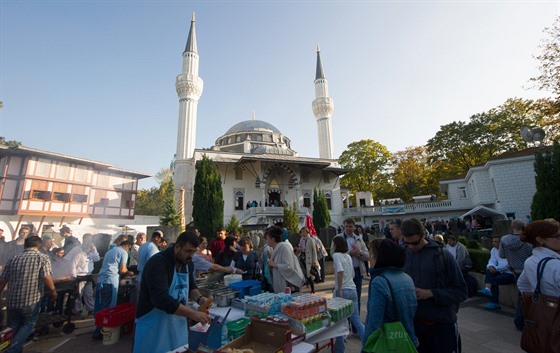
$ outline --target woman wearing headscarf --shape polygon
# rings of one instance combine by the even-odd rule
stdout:
[[[279,293],[284,292],[285,288],[290,287],[290,288],[294,287],[298,288],[302,286],[305,280],[304,275],[299,264],[299,262],[293,251],[293,247],[286,242],[283,241],[282,237],[284,233],[283,229],[276,226],[268,228],[265,232],[265,237],[269,246],[273,249],[271,254],[271,258],[267,261],[270,271],[271,279],[274,292]]]

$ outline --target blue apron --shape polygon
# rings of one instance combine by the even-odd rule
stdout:
[[[185,317],[169,314],[159,309],[155,308],[149,312],[136,320],[135,336],[133,353],[164,353],[180,347],[188,345],[188,331],[187,320]],[[168,292],[170,296],[186,305],[189,293],[189,275],[187,266],[187,273],[179,273],[175,270],[172,282]]]

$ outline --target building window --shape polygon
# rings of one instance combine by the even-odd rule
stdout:
[[[51,192],[47,191],[37,190],[33,190],[31,193],[31,199],[39,200],[50,201],[51,199]]]
[[[72,202],[79,203],[85,203],[88,201],[88,197],[87,195],[79,194],[73,194],[72,197]]]
[[[70,173],[70,169],[69,164],[63,163],[59,163],[56,169],[56,178],[59,179],[65,180],[69,180]]]
[[[325,195],[326,200],[327,204],[328,210],[332,210],[332,199],[331,194],[330,192],[326,192]]]
[[[306,168],[305,168],[301,170],[301,181],[302,183],[306,183],[309,182],[310,170]]]
[[[323,172],[323,182],[329,184],[330,182],[330,174],[327,172]]]
[[[235,179],[238,180],[243,180],[243,168],[240,166],[236,166],[235,169]]]
[[[466,187],[459,187],[459,198],[461,199],[465,199],[467,198],[467,194]]]
[[[123,192],[121,198],[121,208],[134,208],[133,194],[128,192]]]
[[[311,206],[311,196],[310,192],[304,192],[303,197],[303,206],[306,207],[310,208]]]
[[[36,170],[35,175],[45,177],[50,177],[50,170],[51,164],[49,160],[43,159],[39,159],[37,162]]]
[[[53,198],[52,196],[53,201],[65,202],[69,202],[70,200],[70,194],[68,193],[57,192],[53,192]]]
[[[244,208],[244,192],[240,190],[238,191],[236,191],[234,195],[235,203],[235,210],[243,210]]]

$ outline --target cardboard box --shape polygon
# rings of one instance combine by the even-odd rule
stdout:
[[[250,323],[246,328],[245,334],[227,345],[220,348],[220,351],[228,348],[247,349],[251,349],[256,353],[292,353],[292,333],[288,326],[275,324],[270,322],[262,321],[258,319],[252,318]]]

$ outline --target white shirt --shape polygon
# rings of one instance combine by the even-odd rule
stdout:
[[[507,259],[501,258],[499,255],[499,249],[498,249],[494,247],[491,250],[491,256],[488,262],[487,267],[488,268],[491,266],[495,268],[497,272],[504,273],[510,273],[511,275],[511,271],[509,270],[508,263]]]
[[[342,289],[352,289],[356,290],[355,284],[353,280],[354,276],[354,267],[352,263],[352,258],[346,253],[336,252],[332,254],[335,276],[335,290],[339,289],[338,284],[338,273],[343,271]]]
[[[556,260],[550,260],[546,265],[541,280],[541,292],[546,295],[555,296],[555,297],[560,296],[560,255],[552,250],[542,247],[535,247],[532,252],[534,254],[525,261],[524,269],[518,280],[517,284],[518,288],[521,293],[528,292],[533,292],[536,287],[537,281],[537,267],[540,260],[547,257],[552,257]]]

